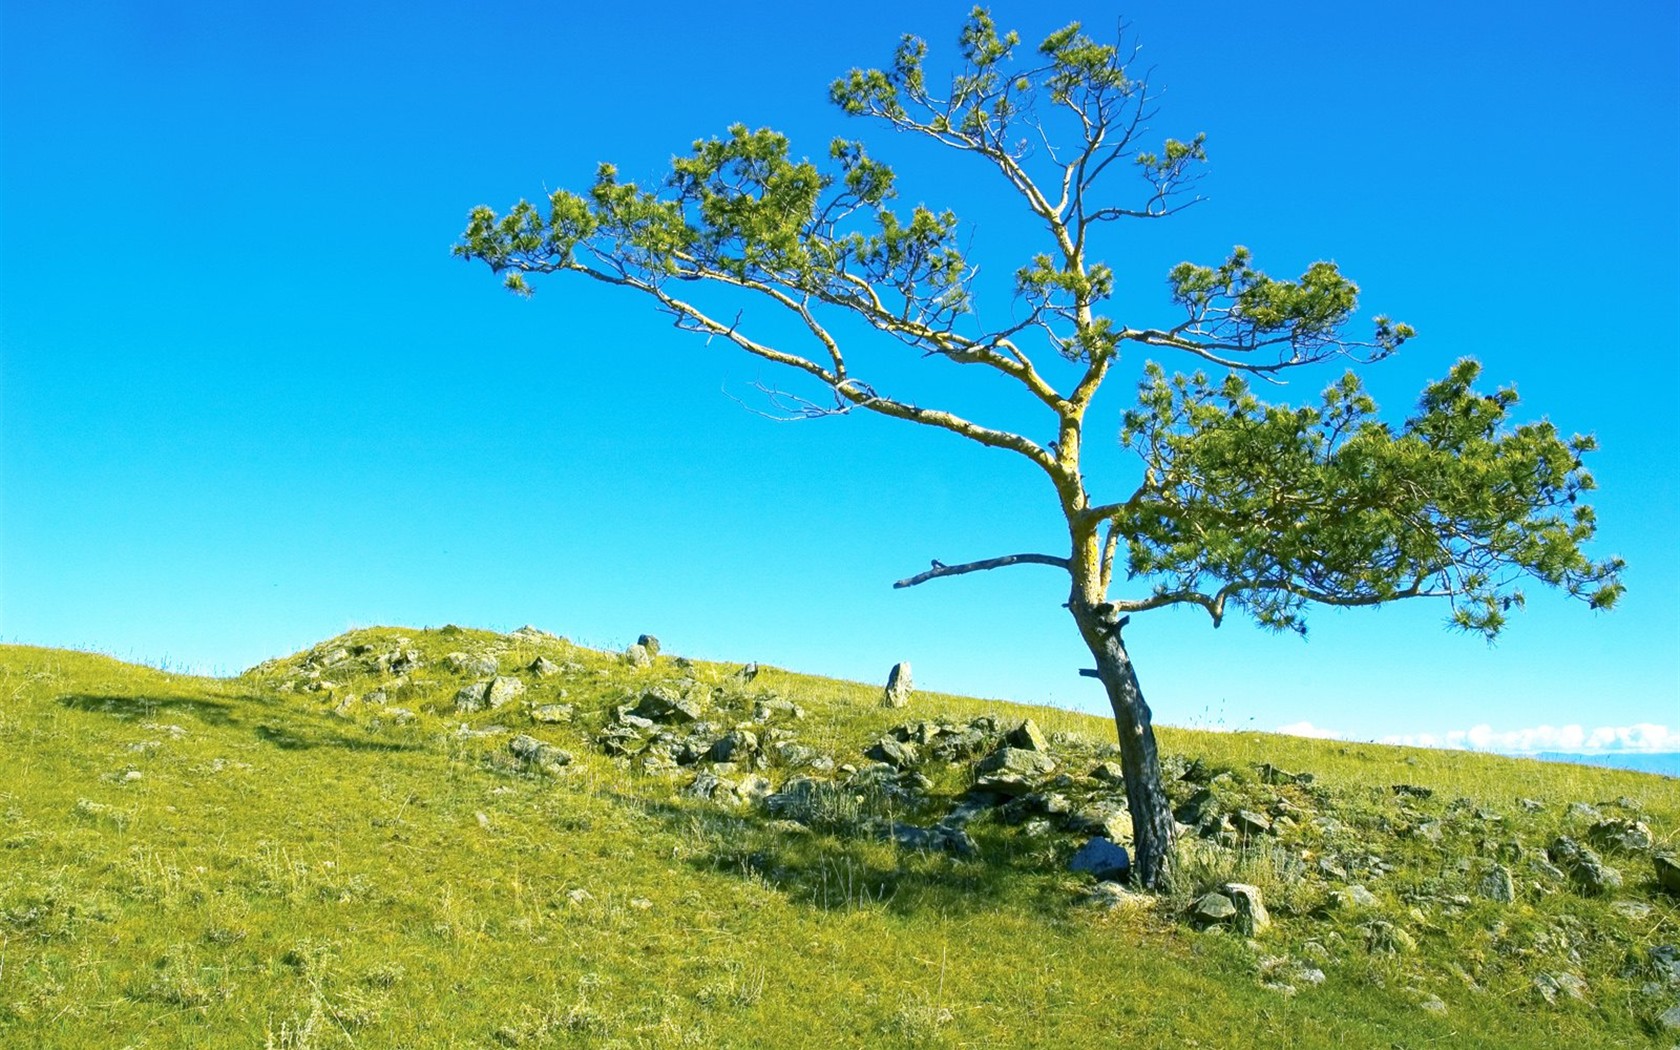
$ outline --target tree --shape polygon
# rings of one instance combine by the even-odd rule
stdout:
[[[738,125],[675,159],[662,186],[644,190],[603,163],[587,193],[553,192],[545,210],[522,200],[504,215],[476,207],[454,253],[485,262],[521,295],[531,274],[571,272],[645,295],[684,328],[803,374],[832,401],[796,400],[805,416],[863,410],[942,430],[1025,459],[1045,476],[1067,526],[1065,553],[1022,553],[930,568],[895,587],[1020,563],[1052,566],[1070,577],[1069,609],[1113,708],[1134,832],[1135,877],[1154,887],[1167,869],[1174,830],[1147,706],[1122,635],[1131,614],[1185,603],[1205,610],[1215,627],[1234,609],[1277,631],[1304,631],[1308,605],[1363,606],[1416,597],[1446,598],[1453,626],[1493,638],[1530,577],[1607,609],[1621,592],[1619,560],[1590,561],[1581,548],[1595,535],[1593,512],[1577,498],[1594,484],[1581,462],[1593,439],[1562,439],[1550,423],[1512,425],[1513,390],[1477,393],[1478,364],[1466,359],[1424,390],[1415,413],[1398,426],[1383,422],[1351,370],[1307,406],[1263,403],[1248,382],[1340,358],[1364,365],[1391,355],[1414,331],[1379,315],[1368,339],[1346,336],[1360,290],[1330,262],[1314,263],[1295,281],[1268,277],[1239,246],[1219,265],[1179,264],[1167,276],[1177,323],[1138,327],[1109,314],[1115,275],[1096,255],[1096,240],[1121,220],[1157,221],[1196,201],[1188,194],[1206,157],[1202,136],[1146,148],[1142,137],[1155,108],[1147,82],[1128,69],[1134,53],[1089,38],[1077,23],[1051,34],[1029,57],[977,7],[960,30],[961,65],[941,94],[928,85],[923,41],[905,36],[888,69],[853,70],[829,88],[843,111],[934,142],[991,174],[1041,225],[1046,247],[1014,269],[1015,318],[1007,328],[983,328],[971,308],[976,271],[961,251],[957,217],[920,205],[895,211],[895,173],[856,141],[834,140],[825,166],[791,156],[784,135]],[[1048,411],[1046,441],[895,397],[851,371],[835,319],[858,320],[926,357],[997,372]],[[1183,375],[1149,362],[1119,433],[1141,467],[1127,495],[1104,503],[1090,496],[1081,461],[1091,403],[1128,347],[1188,356],[1200,370]],[[722,289],[725,300],[766,305],[795,323],[800,344],[758,337],[688,289]],[[1128,170],[1140,182],[1125,204],[1102,193]],[[1118,564],[1127,596],[1109,597]]]

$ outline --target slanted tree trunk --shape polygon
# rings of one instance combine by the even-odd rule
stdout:
[[[1093,606],[1081,599],[1077,589],[1068,606],[1096,663],[1098,675],[1107,692],[1116,724],[1126,795],[1134,833],[1133,880],[1144,887],[1158,888],[1167,870],[1175,825],[1163,783],[1151,715],[1120,633],[1125,621],[1113,615],[1111,606]]]

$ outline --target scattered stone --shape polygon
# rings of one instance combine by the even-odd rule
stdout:
[[[701,705],[693,699],[681,696],[668,688],[660,686],[645,691],[633,711],[635,715],[652,721],[673,724],[691,723],[698,720],[702,713]]]
[[[1657,1020],[1659,1025],[1665,1029],[1672,1030],[1680,1030],[1680,1003],[1660,1014]]]
[[[527,624],[510,633],[508,637],[531,642],[549,640],[557,640],[558,636],[529,624]]]
[[[1358,927],[1365,936],[1367,950],[1373,953],[1396,954],[1413,951],[1416,947],[1416,941],[1406,930],[1386,920],[1376,919]]]
[[[913,691],[911,665],[907,662],[901,662],[894,665],[889,674],[882,696],[882,706],[893,708],[901,708],[907,706]]]
[[[1668,855],[1659,855],[1654,858],[1655,873],[1657,881],[1660,888],[1672,894],[1680,895],[1680,860]]]
[[[1008,796],[1018,796],[1030,792],[1036,783],[1055,771],[1055,762],[1043,753],[1004,746],[983,759],[976,767],[978,775],[975,785],[977,789]]]
[[[580,887],[568,891],[567,897],[570,902],[575,905],[581,905],[594,899],[592,894],[588,891]]]
[[[1260,889],[1250,884],[1228,883],[1222,887],[1223,894],[1231,900],[1236,910],[1235,926],[1244,936],[1254,936],[1271,926],[1269,914],[1264,906]]]
[[[1222,924],[1235,918],[1238,914],[1236,906],[1229,897],[1217,892],[1209,892],[1197,900],[1191,910],[1193,920],[1200,926]]]
[[[898,741],[890,735],[882,738],[864,752],[865,757],[888,763],[898,769],[905,770],[913,768],[919,761],[917,746],[913,743]]]
[[[662,751],[650,751],[643,754],[640,761],[643,771],[651,775],[666,775],[676,773],[680,765],[667,753]]]
[[[572,722],[574,717],[574,708],[571,704],[553,703],[533,706],[530,711],[532,721],[545,724],[562,724]]]
[[[572,763],[573,757],[570,753],[525,734],[520,734],[509,741],[509,751],[522,761],[545,771],[552,771]]]
[[[641,634],[638,638],[635,644],[641,646],[647,653],[650,658],[657,657],[661,650],[661,646],[658,638],[649,634]]]
[[[1174,811],[1175,819],[1181,823],[1195,827],[1219,822],[1218,803],[1213,791],[1209,788],[1203,787],[1198,790]]]
[[[1005,741],[1011,747],[1030,751],[1045,752],[1050,751],[1050,743],[1034,721],[1029,717],[1006,736]]]
[[[538,657],[528,666],[528,670],[539,678],[551,677],[559,674],[563,671],[560,666],[545,657]]]
[[[1295,773],[1284,770],[1269,763],[1261,763],[1257,768],[1263,783],[1270,785],[1294,784],[1305,786],[1314,782],[1314,774],[1305,772]]]
[[[1577,801],[1570,804],[1567,809],[1566,816],[1573,821],[1581,821],[1597,823],[1602,821],[1603,817],[1599,810],[1589,804]]]
[[[1620,872],[1615,868],[1605,865],[1594,851],[1577,843],[1567,836],[1560,836],[1547,851],[1548,858],[1567,874],[1581,892],[1591,895],[1600,895],[1621,887],[1623,879]]]
[[[1100,836],[1116,842],[1132,840],[1133,836],[1133,826],[1129,812],[1122,806],[1109,803],[1100,803],[1076,811],[1067,818],[1064,827],[1070,832]]]
[[[1494,867],[1481,881],[1478,888],[1482,896],[1491,900],[1502,903],[1512,903],[1515,899],[1515,884],[1510,870],[1502,865]]]
[[[1533,978],[1532,985],[1544,1000],[1550,1004],[1555,1003],[1559,994],[1563,994],[1574,1000],[1584,1000],[1587,989],[1586,981],[1569,971],[1556,973],[1542,973]]]
[[[639,644],[632,644],[625,649],[622,655],[623,661],[636,668],[646,668],[651,666],[653,662],[653,657],[646,647]]]
[[[1528,813],[1538,813],[1543,811],[1545,807],[1542,803],[1536,800],[1528,798],[1521,798],[1518,801],[1518,806]]]
[[[1272,832],[1272,822],[1264,815],[1245,809],[1240,809],[1232,817],[1232,821],[1236,829],[1246,836],[1254,836]]]
[[[473,655],[453,651],[444,658],[444,664],[450,670],[457,673],[467,673],[484,677],[493,676],[497,673],[499,665],[496,658],[487,654]]]
[[[489,708],[496,709],[512,701],[525,693],[526,689],[524,682],[517,678],[504,676],[496,676],[487,685],[484,699]]]
[[[1432,789],[1416,785],[1400,783],[1391,785],[1391,791],[1398,796],[1406,796],[1417,799],[1430,799],[1434,793]]]
[[[747,761],[758,751],[759,741],[755,734],[746,730],[733,730],[712,744],[707,756],[714,762],[736,762]]]
[[[1648,826],[1642,821],[1612,818],[1597,823],[1589,830],[1588,838],[1599,847],[1627,852],[1643,852],[1652,848],[1654,838]]]
[[[1371,910],[1380,907],[1380,900],[1363,885],[1353,884],[1332,893],[1330,897],[1332,903],[1339,907],[1357,910]]]
[[[1129,876],[1130,860],[1127,850],[1104,837],[1096,837],[1091,839],[1074,854],[1069,864],[1069,870],[1076,872],[1090,872],[1098,882],[1121,882]]]
[[[1115,784],[1122,784],[1124,780],[1123,768],[1118,762],[1106,761],[1092,769],[1088,775],[1092,778],[1104,783]]]
[[[890,835],[902,848],[932,852],[945,852],[962,857],[971,857],[978,854],[978,846],[969,834],[960,828],[940,824],[927,828],[895,823],[890,826]]]
[[[454,700],[454,705],[457,711],[464,712],[474,712],[484,708],[490,685],[488,681],[471,683],[461,688],[456,694]]]
[[[759,665],[754,662],[749,662],[734,673],[732,677],[744,683],[753,681],[758,675],[760,671]]]
[[[1651,906],[1639,901],[1627,900],[1618,900],[1610,903],[1610,908],[1624,918],[1630,921],[1637,921],[1647,918],[1652,910]]]

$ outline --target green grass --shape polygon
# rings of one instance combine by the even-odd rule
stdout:
[[[1065,872],[1074,837],[1038,836],[989,816],[971,824],[979,858],[915,852],[849,829],[863,817],[840,809],[808,831],[755,807],[726,807],[682,794],[691,773],[656,777],[601,752],[593,740],[611,708],[647,685],[689,675],[752,699],[772,692],[805,708],[797,739],[852,764],[885,729],[906,720],[1030,715],[1067,746],[1099,758],[1112,726],[1072,713],[919,692],[902,712],[878,707],[879,688],[765,669],[750,685],[728,685],[731,667],[660,660],[645,670],[561,641],[475,632],[371,629],[315,647],[391,649],[404,636],[424,663],[394,687],[359,655],[306,680],[307,652],[227,680],[174,675],[85,653],[0,646],[0,1044],[9,1047],[547,1047],[1670,1046],[1654,1020],[1680,989],[1649,995],[1648,948],[1680,942],[1680,901],[1656,891],[1648,858],[1606,855],[1628,878],[1621,893],[1598,899],[1530,879],[1514,860],[1579,827],[1567,804],[1624,800],[1670,849],[1680,831],[1680,786],[1654,776],[1482,756],[1241,734],[1162,729],[1163,750],[1231,773],[1219,790],[1257,805],[1284,799],[1326,820],[1233,850],[1187,853],[1172,892],[1143,905],[1103,911],[1084,903],[1085,880]],[[461,716],[451,709],[455,691],[475,676],[446,669],[445,654],[499,648],[504,675],[542,655],[573,667],[551,679],[524,675],[530,701],[574,704],[572,725],[531,725],[519,705]],[[1195,893],[1232,878],[1261,884],[1277,924],[1254,940],[1193,930],[1181,912]],[[1381,902],[1371,915],[1334,911],[1318,859],[1380,853],[1393,870],[1363,881]],[[507,735],[463,735],[462,724],[528,732],[576,756],[558,777],[527,772],[507,755]],[[864,799],[860,807],[923,822],[967,784],[964,767],[934,770],[931,804]],[[1524,884],[1515,905],[1480,899],[1475,883],[1502,860]],[[1534,977],[1563,971],[1584,980],[1585,996],[1541,999]],[[1315,774],[1311,786],[1262,784],[1260,762]],[[1272,988],[1306,966],[1322,969],[1324,981]],[[1432,788],[1427,800],[1395,795],[1396,782]],[[387,704],[364,699],[383,684]]]

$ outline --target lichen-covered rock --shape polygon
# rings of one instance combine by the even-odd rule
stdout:
[[[1051,750],[1050,743],[1033,719],[1027,718],[1004,738],[1008,746],[1029,751],[1046,752]]]
[[[913,691],[911,664],[906,661],[894,665],[890,672],[882,696],[882,706],[900,708],[907,706]]]
[[[714,762],[739,762],[748,761],[758,752],[759,742],[755,734],[746,730],[735,730],[726,734],[715,742],[708,751],[708,757]]]
[[[1236,909],[1235,926],[1244,935],[1253,936],[1266,930],[1272,923],[1264,905],[1260,889],[1252,884],[1226,883],[1222,888],[1223,894],[1230,899]]]
[[[492,709],[498,708],[522,696],[526,690],[525,683],[517,678],[505,676],[496,676],[487,685],[485,693],[485,704]]]
[[[1654,861],[1656,878],[1660,888],[1672,894],[1680,895],[1680,860],[1666,854],[1655,856]]]
[[[1237,907],[1230,898],[1218,892],[1209,892],[1197,900],[1191,909],[1192,919],[1199,925],[1203,926],[1228,923],[1237,916]]]
[[[1515,898],[1515,885],[1510,869],[1498,864],[1479,883],[1478,890],[1483,897],[1501,903],[1512,903]]]
[[[624,662],[635,668],[646,668],[651,666],[653,662],[653,654],[648,651],[646,647],[639,644],[632,644],[625,649],[622,656]]]
[[[640,635],[635,644],[641,646],[647,653],[650,658],[657,657],[661,650],[660,640],[655,636],[646,633]]]
[[[1630,852],[1641,852],[1650,850],[1655,840],[1648,826],[1641,821],[1616,818],[1611,818],[1593,825],[1588,834],[1589,840],[1601,848]]]
[[[903,848],[931,852],[943,852],[962,857],[971,857],[978,854],[978,846],[969,834],[960,828],[940,824],[928,828],[896,823],[890,826],[889,835]]]
[[[658,686],[645,691],[632,711],[636,715],[654,722],[669,724],[682,724],[696,722],[703,714],[701,704],[692,698],[683,696],[666,687]]]
[[[444,659],[445,666],[450,670],[457,673],[469,673],[477,676],[486,677],[496,675],[499,665],[497,659],[493,656],[486,654],[473,655],[460,652],[450,652]]]
[[[545,657],[538,657],[527,667],[531,673],[540,678],[556,676],[563,672],[559,665]]]
[[[901,770],[913,769],[919,761],[918,747],[913,743],[898,741],[890,735],[882,738],[864,752],[865,756],[874,760],[885,762]]]
[[[520,734],[509,741],[509,751],[522,761],[536,768],[551,772],[573,763],[573,757],[570,753],[525,734]]]
[[[490,684],[488,681],[470,683],[457,691],[454,700],[455,709],[460,712],[474,712],[484,708]]]
[[[1016,796],[1029,793],[1038,782],[1055,771],[1056,764],[1050,757],[1040,752],[1003,746],[978,763],[975,788],[1005,795]]]
[[[563,724],[572,722],[575,713],[572,705],[560,703],[550,703],[533,706],[530,711],[532,721],[545,724]]]
[[[1597,853],[1566,836],[1560,836],[1547,851],[1549,859],[1564,871],[1580,892],[1590,895],[1600,895],[1621,887],[1623,879],[1618,870],[1605,864]]]

